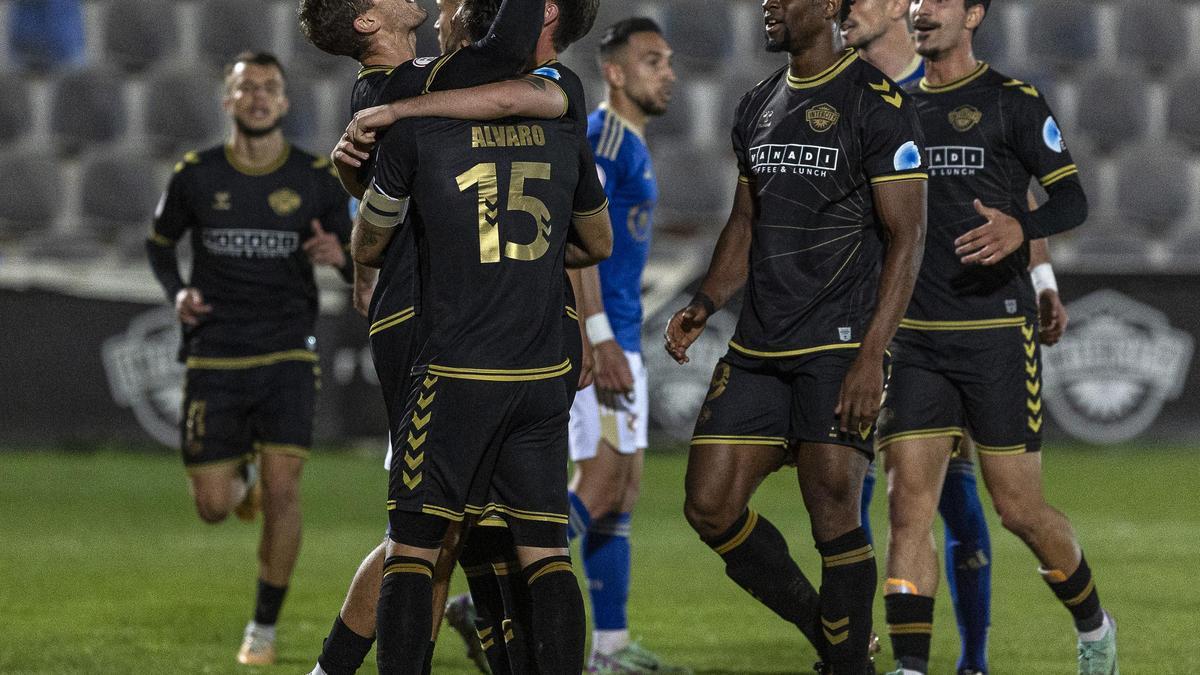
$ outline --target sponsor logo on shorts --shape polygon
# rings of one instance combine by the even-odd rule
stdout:
[[[1016,299],[1006,299],[1004,302],[1005,308],[1008,314],[1012,315],[1017,313],[1018,307],[1018,303]]]
[[[102,359],[113,399],[119,406],[130,408],[140,425],[151,437],[165,445],[174,446],[179,442],[179,425],[181,421],[185,367],[176,359],[180,343],[179,325],[174,312],[169,306],[147,311],[135,317],[124,334],[110,337],[102,345]]]
[[[840,341],[845,342],[849,342],[852,337],[852,327],[838,327],[838,336]]]
[[[1072,435],[1092,443],[1115,444],[1134,438],[1149,428],[1159,416],[1165,403],[1177,399],[1182,393],[1194,352],[1194,336],[1170,325],[1165,315],[1152,307],[1112,290],[1101,290],[1070,304],[1071,326],[1059,345],[1043,350],[1045,397],[1053,418]]]

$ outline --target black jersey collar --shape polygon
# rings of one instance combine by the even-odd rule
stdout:
[[[832,80],[851,64],[859,58],[856,49],[850,48],[831,66],[815,76],[804,78],[799,78],[792,75],[789,67],[787,77],[788,86],[794,89],[808,89],[820,86]]]
[[[365,65],[360,68],[356,79],[361,79],[371,74],[380,73],[389,74],[394,70],[395,66],[387,65]]]
[[[958,89],[965,86],[979,78],[989,69],[989,65],[985,62],[980,62],[978,66],[971,72],[965,76],[949,83],[942,85],[933,85],[928,82],[927,76],[922,78],[919,84],[920,89],[924,92],[929,93],[943,93]]]

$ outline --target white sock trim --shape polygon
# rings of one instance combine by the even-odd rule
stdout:
[[[593,652],[605,655],[611,655],[625,648],[630,642],[628,629],[622,629],[620,630],[599,630],[593,631]]]
[[[1104,612],[1101,626],[1095,630],[1084,632],[1079,632],[1079,640],[1082,642],[1094,642],[1102,639],[1107,636],[1108,632],[1112,627],[1112,623],[1107,612]]]

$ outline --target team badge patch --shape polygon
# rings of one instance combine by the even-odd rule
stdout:
[[[1011,315],[1016,313],[1018,308],[1018,304],[1016,299],[1006,299],[1004,303],[1006,311]]]
[[[1061,131],[1058,126],[1055,119],[1051,116],[1046,118],[1043,126],[1042,133],[1044,142],[1049,149],[1056,153],[1062,153],[1065,147]]]
[[[838,327],[838,334],[840,341],[845,342],[850,342],[852,335],[852,331],[851,327]]]
[[[424,68],[435,61],[440,57],[420,57],[413,60],[413,66]]]
[[[302,200],[299,194],[290,188],[282,188],[271,193],[268,198],[268,203],[274,212],[281,217],[289,215],[297,210],[301,206]]]
[[[557,69],[550,67],[543,67],[533,71],[533,74],[545,77],[557,81],[561,79],[561,75]]]
[[[950,112],[948,116],[949,120],[956,131],[960,132],[965,132],[976,126],[982,120],[982,112],[973,106],[967,105],[963,105]]]
[[[922,163],[921,152],[914,141],[908,141],[899,148],[894,156],[894,170],[899,171],[911,170],[921,167]]]
[[[818,133],[824,133],[830,129],[837,123],[840,118],[840,113],[828,103],[821,103],[807,110],[805,114],[805,117],[811,128]]]

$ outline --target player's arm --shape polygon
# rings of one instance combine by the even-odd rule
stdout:
[[[689,304],[678,312],[670,319],[665,333],[666,349],[679,364],[688,363],[687,350],[703,331],[709,317],[726,304],[744,285],[747,280],[753,220],[755,215],[755,202],[748,179],[743,176],[738,183],[731,212],[718,240],[707,272],[698,291]]]
[[[608,213],[606,209],[592,215],[577,215],[573,217],[571,229],[568,234],[565,257],[566,263],[569,267],[577,269],[595,265],[609,257],[612,253],[613,235]]]
[[[1048,239],[1044,238],[1030,241],[1030,255],[1029,270],[1038,302],[1039,314],[1039,341],[1045,346],[1053,346],[1060,341],[1069,322],[1069,315],[1061,300],[1055,275],[1052,267]],[[1040,208],[1031,190],[1027,196],[1030,212]]]
[[[586,332],[583,316],[579,313],[578,328],[581,338],[581,362],[579,366],[579,377],[577,383],[577,389],[582,390],[593,383],[594,358],[592,352],[592,346]],[[579,270],[567,269],[567,276],[577,303],[582,282],[580,278]]]
[[[410,124],[399,124],[390,128],[381,140],[369,185],[360,204],[351,235],[351,254],[354,261],[364,267],[377,268],[382,266],[386,249],[397,228],[404,221],[409,204],[409,187],[415,165],[415,133]]]
[[[841,432],[853,432],[874,424],[878,416],[884,386],[883,361],[886,348],[891,342],[910,302],[923,257],[926,228],[927,179],[882,182],[873,185],[873,198],[876,211],[886,236],[886,249],[874,314],[868,326],[857,355],[843,383],[835,413],[839,416]]]
[[[535,49],[545,21],[545,0],[503,0],[487,35],[483,39],[447,57],[458,63],[446,63],[442,69],[449,67],[455,69],[436,76],[452,79],[462,71],[476,71],[476,77],[483,77],[475,83],[487,82],[503,77],[517,74],[524,66]],[[429,91],[435,87],[426,87]]]
[[[558,119],[567,112],[567,98],[562,89],[548,79],[533,75],[525,75],[520,78],[487,84],[472,88],[430,92],[424,95],[397,100],[390,103],[365,109],[355,114],[342,139],[350,144],[346,154],[364,161],[360,148],[373,144],[377,132],[401,119],[417,117],[439,117],[455,119],[486,121],[516,116],[538,119]],[[359,154],[349,153],[350,149],[359,149]]]
[[[983,225],[972,230],[955,241],[956,252],[964,264],[995,264],[1019,248],[1024,241],[1044,238],[1071,230],[1084,223],[1088,214],[1087,199],[1078,176],[1078,170],[1061,138],[1061,133],[1049,107],[1042,97],[1012,91],[1013,101],[1012,123],[1014,151],[1025,169],[1036,178],[1048,194],[1048,200],[1035,210],[1008,214],[975,201],[975,210],[987,220]]]
[[[335,169],[337,179],[345,192],[356,199],[361,200],[367,186],[363,183],[360,170],[363,165],[369,161],[370,153],[370,144],[362,145],[357,144],[351,139],[349,127],[329,155]],[[374,134],[372,134],[372,144],[374,141]]]
[[[212,307],[205,302],[199,289],[186,286],[179,269],[176,247],[178,240],[195,225],[194,215],[188,205],[186,172],[189,164],[195,162],[195,155],[190,154],[176,166],[176,170],[157,208],[150,234],[146,242],[147,256],[151,269],[170,302],[174,304],[178,317],[182,323],[192,326],[198,325],[204,317],[212,311]]]

